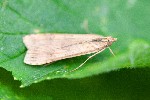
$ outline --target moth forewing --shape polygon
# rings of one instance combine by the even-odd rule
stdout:
[[[103,50],[112,44],[117,39],[110,37],[104,37],[99,35],[93,34],[30,34],[32,35],[28,35],[23,38],[23,41],[27,48],[28,49],[24,60],[25,63],[31,65],[42,65],[48,63],[49,63],[63,59],[70,58],[83,55],[97,52]]]

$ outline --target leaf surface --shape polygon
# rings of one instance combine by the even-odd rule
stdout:
[[[12,72],[14,79],[20,80],[22,83],[21,88],[37,82],[48,79],[61,78],[81,78],[120,69],[123,68],[138,68],[149,67],[150,65],[149,59],[150,59],[150,38],[149,26],[148,28],[150,22],[149,18],[150,12],[149,13],[150,6],[148,5],[150,2],[148,1],[141,1],[133,0],[130,2],[126,0],[119,1],[93,0],[84,0],[80,1],[72,0],[74,1],[66,0],[4,0],[0,0],[0,66],[7,70]],[[108,49],[101,53],[96,56],[89,61],[81,68],[76,71],[69,73],[67,73],[77,67],[87,59],[90,55],[83,56],[69,59],[61,60],[49,65],[39,66],[32,66],[24,64],[23,61],[26,52],[26,48],[22,41],[22,37],[28,34],[35,33],[39,32],[46,33],[73,33],[82,34],[91,32],[105,36],[112,36],[118,38],[118,41],[111,46],[111,48],[117,57],[112,56]]]

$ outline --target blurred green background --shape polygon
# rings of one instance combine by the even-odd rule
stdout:
[[[75,0],[0,0],[0,68],[0,92],[0,98],[3,100],[52,100],[103,100],[149,100],[150,98],[150,37],[150,18],[149,20],[150,12],[150,1],[146,0]],[[45,67],[37,66],[35,67],[24,64],[23,61],[26,52],[26,48],[22,42],[22,37],[27,34],[36,33],[47,33],[75,33],[77,34],[94,33],[105,36],[112,36],[118,38],[118,41],[111,46],[111,47],[117,57],[113,57],[108,50],[106,50],[89,61],[80,69],[75,72],[67,74],[66,72],[75,68],[83,62],[89,55],[59,61]],[[20,85],[25,88],[19,88]]]

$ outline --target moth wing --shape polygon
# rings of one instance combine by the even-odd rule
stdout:
[[[53,62],[59,60],[73,57],[87,54],[96,52],[100,50],[100,49],[104,47],[104,46],[102,43],[98,42],[89,42],[93,39],[101,38],[101,36],[97,35],[82,35],[70,34],[72,35],[66,34],[37,34],[35,35],[31,35],[24,37],[23,41],[28,49],[27,53],[25,57],[24,61],[26,64],[35,65],[40,65]]]
[[[92,41],[90,40],[100,38],[104,37],[99,35],[93,34],[33,34],[29,35],[25,35],[27,36],[23,37],[23,41],[27,48],[28,49],[41,46],[47,46],[47,45],[52,47],[55,48],[66,46],[74,44],[81,43],[87,41]]]

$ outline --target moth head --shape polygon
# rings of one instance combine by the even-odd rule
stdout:
[[[106,43],[106,46],[110,46],[113,42],[117,41],[117,38],[113,38],[111,36],[105,37],[101,40]]]

